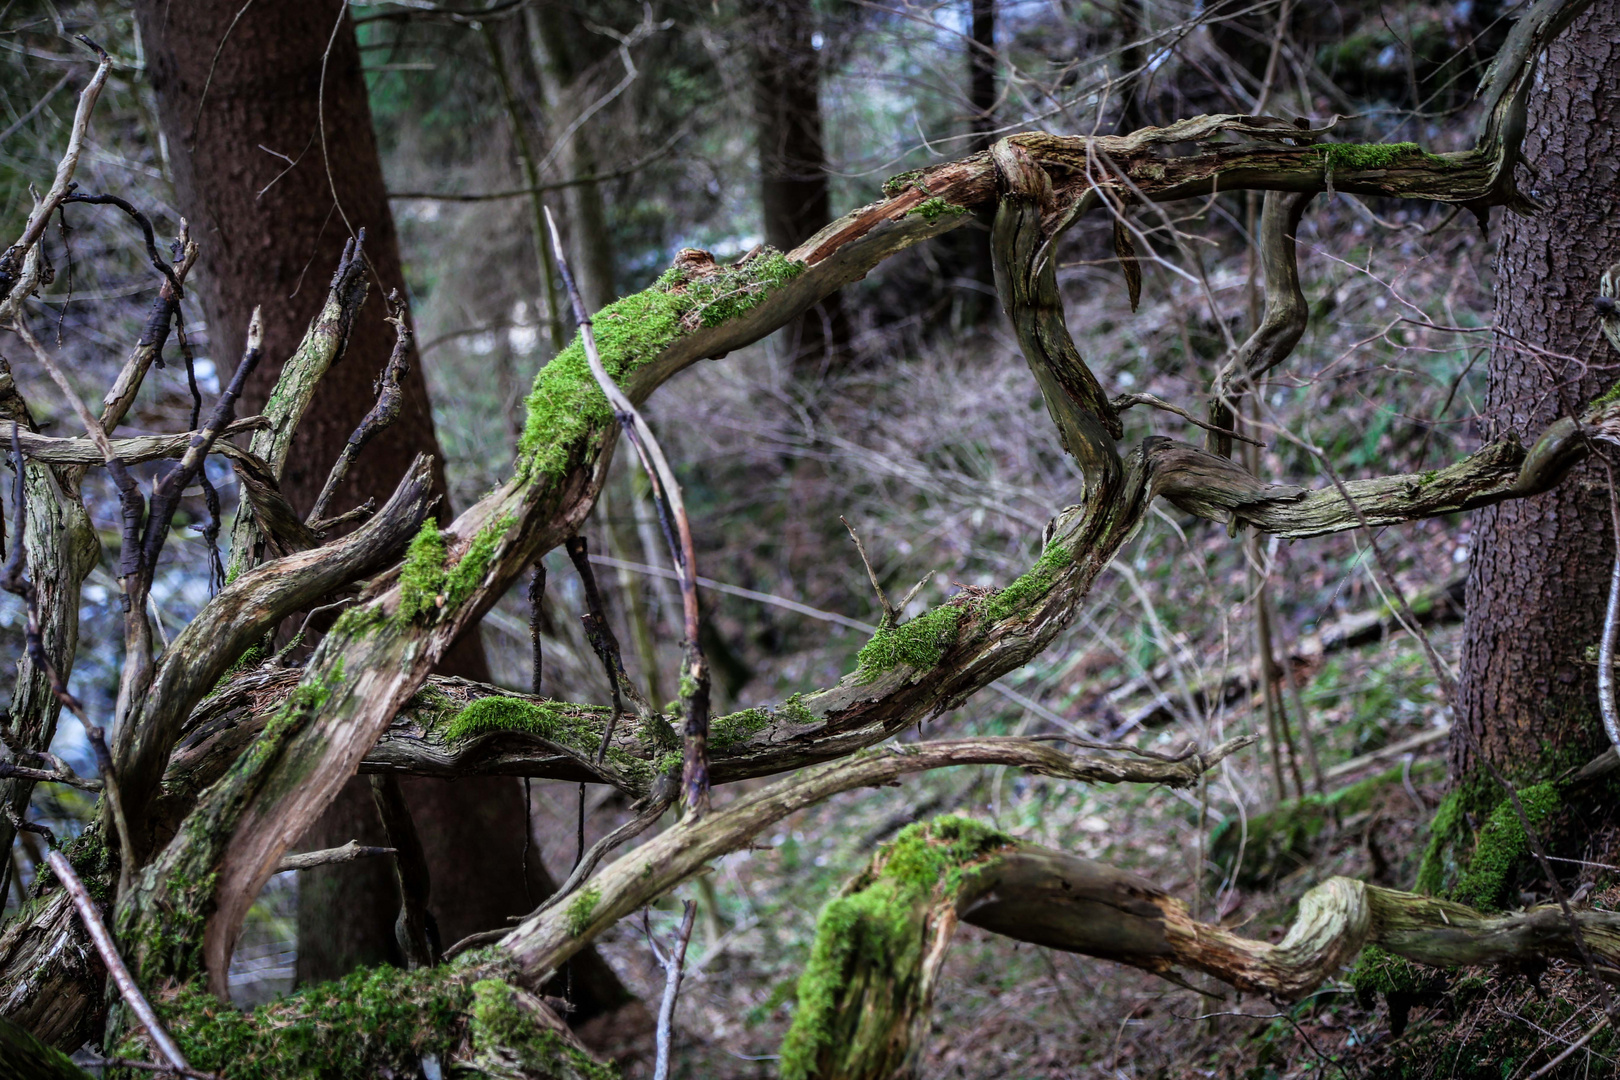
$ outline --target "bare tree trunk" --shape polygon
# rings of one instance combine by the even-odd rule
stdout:
[[[1557,416],[1576,415],[1614,382],[1614,371],[1591,304],[1601,272],[1620,257],[1620,220],[1612,212],[1620,197],[1620,173],[1613,167],[1620,144],[1613,122],[1620,103],[1620,7],[1595,4],[1550,46],[1530,103],[1524,155],[1536,170],[1532,194],[1547,207],[1534,217],[1501,214],[1496,277],[1496,339],[1490,359],[1487,415],[1491,435],[1534,432]],[[1511,776],[1541,779],[1590,757],[1605,745],[1596,707],[1596,670],[1582,653],[1599,638],[1613,553],[1605,475],[1596,462],[1583,464],[1573,480],[1531,501],[1486,507],[1475,520],[1456,732],[1452,742],[1452,775],[1461,781],[1480,767],[1480,753]]]
[[[590,49],[587,34],[576,16],[560,6],[542,5],[525,9],[524,36],[542,90],[553,139],[561,136],[596,99],[582,78],[585,58],[602,48]],[[615,299],[615,255],[600,186],[595,182],[572,185],[561,191],[565,219],[559,223],[567,236],[570,263],[589,310],[594,312]],[[557,147],[555,168],[560,177],[570,179],[596,174],[598,167],[593,131],[587,122]]]
[[[300,0],[245,8],[236,0],[200,0],[181,9],[154,0],[140,0],[137,10],[180,206],[203,249],[199,291],[209,318],[213,355],[232,355],[254,306],[263,304],[265,356],[245,394],[249,408],[264,400],[324,298],[324,285],[352,230],[366,229],[365,247],[376,290],[405,289],[397,238],[388,204],[353,27],[339,5]],[[408,789],[433,873],[436,914],[449,934],[493,927],[528,909],[517,853],[527,823],[516,780],[487,783],[415,782]],[[378,859],[302,871],[298,971],[300,980],[326,979],[394,955],[392,926],[399,902],[389,867]],[[312,504],[336,455],[374,400],[372,384],[388,358],[395,337],[376,294],[353,326],[345,359],[326,374],[299,431],[300,451],[290,457],[282,490],[301,512]],[[413,356],[399,419],[361,453],[332,506],[340,511],[371,497],[387,498],[416,451],[434,454],[436,489],[446,491],[420,358]],[[304,842],[317,848],[381,838],[369,786],[353,780]],[[477,634],[468,634],[445,660],[442,669],[474,678],[488,678]]]
[[[820,97],[821,58],[814,44],[815,14],[811,0],[747,0],[752,35],[754,100],[761,179],[761,197],[766,243],[784,252],[792,249],[830,222],[830,202]],[[847,348],[850,329],[838,294],[833,294],[811,309],[787,333],[797,368],[812,373],[834,363]]]

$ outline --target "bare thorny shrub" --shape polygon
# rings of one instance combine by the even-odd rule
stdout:
[[[55,943],[90,926],[119,987],[101,1045],[179,1070],[428,1069],[447,1063],[487,1075],[593,1075],[597,1071],[534,989],[585,943],[798,811],[844,792],[951,765],[1014,766],[1045,780],[1192,786],[1253,737],[1214,742],[1222,711],[1189,701],[1203,748],[1156,753],[1075,733],[881,743],[1031,663],[1079,616],[1096,579],[1116,564],[1153,635],[1177,651],[1130,567],[1114,563],[1164,496],[1176,515],[1214,519],[1250,536],[1305,537],[1430,518],[1547,489],[1598,439],[1613,439],[1616,405],[1603,401],[1539,434],[1534,449],[1499,442],[1453,464],[1305,489],[1263,482],[1217,449],[1233,432],[1213,421],[1251,396],[1245,383],[1287,360],[1295,341],[1246,346],[1237,381],[1205,405],[1170,376],[1129,392],[1161,394],[1212,428],[1210,450],[1142,432],[1164,430],[1106,392],[1065,329],[1052,244],[1080,210],[1114,205],[1121,256],[1147,258],[1155,207],[1242,185],[1268,191],[1262,229],[1320,191],[1524,209],[1511,175],[1513,118],[1540,47],[1585,5],[1543,3],[1523,21],[1490,88],[1479,143],[1453,155],[1322,141],[1326,133],[1260,117],[1217,115],[1115,137],[1010,136],[986,154],[933,166],[786,255],[768,252],[727,268],[690,252],[656,286],[597,313],[578,341],[538,375],[513,475],[442,530],[431,520],[424,462],[359,531],[323,544],[323,521],[298,522],[274,489],[303,407],[366,292],[359,239],[333,279],[327,307],[293,360],[246,450],[217,440],[230,420],[231,388],[182,435],[143,443],[110,440],[123,406],[80,412],[90,439],[27,435],[21,381],[13,382],[17,488],[9,581],[37,623],[22,673],[49,693],[13,698],[7,784],[69,783],[102,791],[99,817],[4,935],[9,1039],[63,1076],[74,1068],[36,1044],[95,1036],[103,973]],[[933,495],[920,520],[976,509],[1008,530],[1007,561],[976,568],[1007,587],[975,583],[908,619],[873,566],[883,615],[854,672],[772,707],[709,717],[709,673],[692,601],[695,560],[677,485],[656,467],[657,521],[683,582],[683,654],[667,710],[621,673],[597,603],[589,611],[615,707],[608,710],[429,678],[434,661],[546,551],[565,540],[582,573],[591,565],[573,537],[600,492],[620,425],[645,464],[660,457],[633,409],[682,367],[754,342],[893,253],[958,226],[973,206],[993,207],[1001,299],[1069,459],[1032,453],[1028,410],[989,434],[982,462],[940,460],[919,476],[905,419],[893,419],[896,452],[833,408],[786,394],[758,430],[822,465],[798,498],[837,498],[843,476],[862,478],[850,509],[882,503],[887,478]],[[1340,877],[1307,894],[1291,934],[1273,946],[1220,929],[1144,877],[957,818],[905,831],[827,910],[782,1057],[786,1075],[881,1076],[912,1066],[921,1052],[944,948],[959,921],[1042,945],[1112,958],[1176,980],[1179,967],[1288,1001],[1307,994],[1368,942],[1437,965],[1552,954],[1615,967],[1620,922],[1607,913],[1544,907],[1501,917]],[[411,823],[380,798],[405,887],[401,927],[412,971],[368,973],[338,991],[320,987],[235,1020],[222,1018],[227,964],[249,906],[290,845],[354,770],[443,774],[509,773],[606,784],[634,800],[635,818],[592,853],[562,890],[509,933],[434,955],[412,903]],[[124,680],[98,783],[75,778],[45,752],[58,710],[71,708],[97,743],[105,723],[66,693],[60,657],[85,558],[75,519],[78,471],[99,465],[117,480],[123,502]],[[212,449],[228,457],[247,494],[229,581],[167,649],[156,649],[144,605],[176,500]],[[34,329],[43,226],[62,202],[108,62],[82,98],[74,142],[7,263],[6,314],[33,362],[74,402],[59,361]],[[237,673],[231,665],[283,621],[340,597],[352,601],[301,667],[274,661]],[[1268,301],[1298,300],[1293,236],[1262,245]],[[997,570],[1017,564],[1012,522],[1042,530],[1041,555],[1016,582]],[[1322,433],[1271,429],[1282,403],[1268,396],[1253,430],[1308,450]],[[904,388],[948,422],[952,402],[936,370]],[[181,458],[143,493],[126,466],[141,454]],[[680,803],[682,819],[612,862],[606,856]],[[711,799],[710,786],[786,773],[731,800]],[[986,483],[985,462],[1028,461],[1019,482]],[[1285,449],[1259,471],[1303,474],[1311,458]],[[158,343],[146,336],[123,371],[137,385]],[[1029,396],[1003,366],[995,383],[1011,401]],[[1043,488],[1074,501],[1048,522]],[[162,1024],[145,1009],[139,987],[157,999]],[[1274,734],[1277,793],[1288,791]]]

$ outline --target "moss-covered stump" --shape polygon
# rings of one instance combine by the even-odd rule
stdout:
[[[1359,824],[1358,817],[1374,809],[1386,792],[1403,788],[1403,769],[1399,766],[1324,795],[1311,794],[1302,799],[1288,800],[1270,811],[1249,816],[1246,822],[1234,817],[1222,821],[1212,834],[1210,855],[1221,877],[1232,877],[1241,888],[1265,887],[1311,863],[1324,844],[1343,829]],[[1445,768],[1439,760],[1413,763],[1410,780],[1418,784],[1439,780]]]
[[[414,971],[383,967],[361,970],[337,981],[316,985],[246,1013],[219,1001],[199,983],[187,984],[153,1002],[192,1067],[221,1073],[233,1080],[352,1080],[421,1074],[424,1062],[435,1061],[446,1076],[509,1078],[513,1080],[617,1080],[618,1068],[595,1061],[568,1031],[562,1021],[536,997],[499,977],[494,961],[480,955],[479,961]],[[142,1034],[133,1034],[118,1047],[119,1057],[151,1061],[152,1049]],[[128,1070],[130,1077],[152,1075]]]
[[[934,982],[956,924],[956,896],[978,862],[1013,842],[1010,837],[967,819],[949,817],[907,827],[894,841],[880,849],[867,868],[822,910],[810,959],[800,979],[795,1019],[782,1047],[780,1067],[782,1080],[849,1080],[906,1075],[920,1051],[929,1019]]]

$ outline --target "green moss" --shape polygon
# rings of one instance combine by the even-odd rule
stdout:
[[[1591,402],[1589,408],[1594,409],[1599,409],[1612,404],[1620,400],[1620,380],[1610,389]]]
[[[1390,167],[1400,161],[1415,155],[1423,156],[1423,151],[1416,143],[1404,142],[1389,144],[1369,144],[1325,143],[1318,147],[1324,161],[1334,172],[1375,170]]]
[[[640,720],[637,730],[638,739],[643,749],[650,752],[674,748],[680,746],[680,738],[669,723],[662,716],[654,716]]]
[[[535,702],[524,698],[493,695],[471,701],[451,718],[444,729],[445,740],[452,741],[496,731],[521,731],[537,735],[552,742],[593,753],[598,749],[608,709],[551,702]]]
[[[963,608],[954,604],[947,604],[931,610],[899,626],[879,629],[858,654],[859,673],[867,681],[902,664],[918,671],[926,671],[936,666],[947,649],[955,643]]]
[[[367,629],[387,622],[386,617],[378,607],[371,604],[353,607],[342,613],[334,623],[331,632],[335,635],[359,635]]]
[[[818,724],[822,721],[803,704],[803,694],[796,693],[792,695],[777,708],[777,713],[795,724],[802,725],[813,725]]]
[[[1395,955],[1376,945],[1369,945],[1362,951],[1348,977],[1350,985],[1356,992],[1364,1007],[1371,1007],[1373,995],[1431,992],[1444,982],[1444,977],[1440,972]]]
[[[436,615],[444,593],[446,550],[444,540],[435,519],[426,519],[408,547],[400,578],[401,602],[397,617],[404,622],[415,621],[420,615]]]
[[[686,284],[676,270],[665,274],[653,287],[610,304],[593,316],[592,329],[602,363],[609,377],[621,385],[630,374],[656,357],[684,333],[701,326],[716,326],[753,308],[782,283],[803,272],[804,266],[772,250],[740,266],[726,268]],[[527,419],[519,442],[517,472],[521,478],[564,474],[592,427],[612,423],[612,410],[591,372],[581,337],[577,338],[539,371],[526,401]]]
[[[1451,853],[1456,846],[1465,823],[1463,791],[1455,788],[1442,799],[1429,825],[1429,838],[1417,874],[1415,890],[1428,895],[1440,895],[1449,871],[1455,873],[1455,865],[1448,868],[1447,863]]]
[[[568,1044],[554,1031],[538,1023],[521,1004],[511,986],[499,979],[485,979],[472,984],[471,1031],[474,1053],[500,1052],[503,1066],[510,1059],[526,1075],[576,1075],[585,1080],[615,1080],[620,1074],[616,1066],[598,1063]]]
[[[385,966],[356,972],[336,982],[318,984],[247,1013],[220,1001],[195,982],[153,1002],[188,1060],[198,1069],[223,1072],[234,1080],[344,1080],[357,1075],[418,1075],[422,1056],[434,1053],[444,1062],[469,1034],[479,1055],[500,1050],[508,1061],[514,1053],[541,1074],[576,1075],[590,1080],[608,1080],[617,1074],[568,1046],[524,1013],[509,985],[494,978],[473,982],[444,968],[409,971]],[[144,1057],[142,1043],[132,1037],[119,1049],[123,1055]]]
[[[941,197],[936,196],[926,200],[907,212],[905,216],[920,216],[930,223],[934,222],[944,215],[949,214],[953,216],[957,216],[968,213],[968,208],[950,202]]]
[[[446,573],[444,584],[447,607],[453,610],[466,600],[483,581],[499,541],[516,524],[516,518],[508,514],[490,522],[477,532],[472,541],[455,566]]]
[[[1014,842],[1011,837],[970,819],[945,817],[909,826],[875,855],[869,867],[821,910],[811,954],[797,985],[797,1010],[781,1049],[780,1076],[785,1080],[806,1080],[819,1074],[818,1059],[825,1048],[854,1039],[862,1018],[861,992],[867,975],[880,972],[897,995],[913,987],[925,944],[922,921],[928,904],[953,897],[976,863],[989,853]]]
[[[890,197],[897,196],[913,185],[917,183],[925,170],[919,169],[906,170],[889,178],[882,184],[882,190],[885,195]]]
[[[655,770],[661,775],[680,770],[683,766],[684,762],[683,754],[679,751],[673,751],[662,756],[655,764]]]
[[[254,645],[246,649],[243,653],[221,676],[212,689],[216,691],[228,683],[237,676],[251,670],[255,669],[263,663],[267,657],[266,651],[260,645]]]
[[[1020,613],[1045,596],[1055,583],[1059,574],[1073,564],[1073,551],[1066,546],[1054,544],[1048,547],[1033,567],[1010,585],[986,600],[983,610],[986,617],[993,620],[1000,620]]]
[[[750,737],[769,726],[771,718],[763,709],[753,708],[711,720],[709,735],[709,744],[712,749],[729,749],[747,741]]]
[[[1222,821],[1211,834],[1210,859],[1225,874],[1234,873],[1233,865],[1241,844],[1244,864],[1236,870],[1236,883],[1244,887],[1265,886],[1310,861],[1329,826],[1371,809],[1385,789],[1402,784],[1403,768],[1398,766],[1325,795],[1309,794],[1304,798],[1285,801],[1269,811],[1248,816],[1246,823],[1235,816]],[[1444,769],[1439,761],[1415,762],[1411,776],[1418,784],[1438,777]]]
[[[1458,902],[1484,910],[1494,910],[1506,901],[1520,863],[1529,854],[1529,842],[1512,799],[1503,798],[1477,835],[1474,852],[1465,871],[1452,892],[1452,898]],[[1532,829],[1539,829],[1557,814],[1564,803],[1554,782],[1544,782],[1520,790],[1518,794],[1525,818]]]
[[[566,912],[567,925],[570,935],[578,937],[589,927],[600,899],[600,891],[594,886],[589,886],[580,890],[570,902]]]

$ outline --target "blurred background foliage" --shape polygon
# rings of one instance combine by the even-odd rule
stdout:
[[[556,347],[535,241],[530,169],[609,296],[645,288],[684,246],[735,259],[764,240],[755,66],[772,0],[495,2],[487,9],[403,0],[351,5],[454,503],[463,507],[508,474],[528,381]],[[839,515],[857,527],[891,596],[923,581],[910,615],[961,589],[1005,586],[1038,556],[1042,525],[1080,490],[1014,342],[971,271],[974,225],[892,260],[844,293],[847,346],[806,365],[789,333],[679,375],[647,405],[692,507],[701,574],[717,582],[871,624],[880,613]],[[995,99],[988,115],[972,98],[973,19],[969,1],[822,0],[808,5],[832,214],[872,201],[892,174],[972,151],[985,130],[1117,133],[1207,111],[1339,119],[1334,139],[1468,146],[1472,90],[1519,6],[1499,0],[1303,4],[1288,0],[1002,0],[993,4]],[[1352,759],[1447,724],[1431,675],[1368,573],[1365,536],[1247,545],[1163,505],[1053,649],[922,733],[1073,731],[1161,746],[1267,728],[1253,616],[1259,602],[1275,606],[1271,649],[1298,683],[1283,697],[1298,749],[1309,739],[1332,788],[1397,764]],[[1270,742],[1193,793],[1087,789],[996,771],[935,773],[895,793],[853,793],[800,815],[757,849],[726,858],[697,889],[705,908],[681,1014],[683,1076],[767,1076],[819,905],[880,841],[914,818],[954,810],[1148,875],[1214,918],[1283,922],[1292,897],[1327,873],[1356,872],[1408,886],[1428,772],[1328,830],[1322,855],[1257,896],[1208,855],[1211,832],[1316,789],[1309,767]],[[1260,475],[1323,484],[1314,445],[1346,476],[1433,469],[1478,445],[1490,308],[1490,240],[1470,217],[1341,195],[1316,198],[1299,232],[1301,272],[1314,317],[1304,342],[1257,396]],[[1328,992],[1284,1029],[1237,1019],[1184,1022],[1214,1009],[1191,993],[1090,960],[1047,955],[967,933],[949,966],[928,1076],[1287,1075],[1320,1067],[1296,1029],[1343,1054],[1372,1053],[1345,996]],[[1259,200],[1239,193],[1142,212],[1144,301],[1132,315],[1104,215],[1082,220],[1062,243],[1060,276],[1078,345],[1111,393],[1148,392],[1198,411],[1214,371],[1255,324],[1263,294],[1250,246]],[[59,155],[88,61],[72,35],[88,34],[117,58],[79,175],[80,187],[127,197],[170,239],[179,228],[137,31],[121,4],[22,0],[0,6],[0,229],[13,236]],[[156,281],[127,218],[76,205],[45,243],[58,273],[43,295],[84,396],[99,396],[134,337]],[[864,633],[714,587],[704,593],[720,708],[779,701],[850,671]],[[617,562],[602,578],[630,667],[660,701],[673,697],[681,615],[644,488],[621,459],[587,530],[594,551]],[[1442,658],[1452,661],[1457,607],[1442,591],[1467,569],[1468,521],[1457,517],[1379,533],[1407,596],[1424,600]],[[119,661],[116,500],[92,487],[106,557],[87,589],[75,690],[106,715]],[[559,551],[548,557],[547,694],[603,702],[608,690],[577,626],[583,600]],[[275,880],[243,945],[234,982],[244,1002],[290,985],[291,881]],[[206,559],[194,530],[176,529],[155,597],[171,634],[208,596]],[[528,686],[528,629],[520,587],[481,627],[498,683]],[[535,837],[541,857],[565,876],[572,849],[572,787],[534,789]],[[191,397],[174,362],[144,390],[129,431],[181,431]],[[632,986],[649,993],[661,976],[628,923],[605,946]],[[189,301],[184,311],[205,395],[218,391],[212,360],[221,348]],[[1201,442],[1201,432],[1167,413],[1127,413],[1127,442],[1153,432]],[[49,430],[71,430],[64,404],[37,372],[16,366]],[[86,807],[41,786],[34,814],[70,834]],[[627,812],[613,796],[592,795],[589,831],[597,837]],[[0,603],[0,648],[20,650],[20,610]],[[59,750],[90,771],[68,723]],[[233,503],[234,479],[222,468],[214,481]]]

